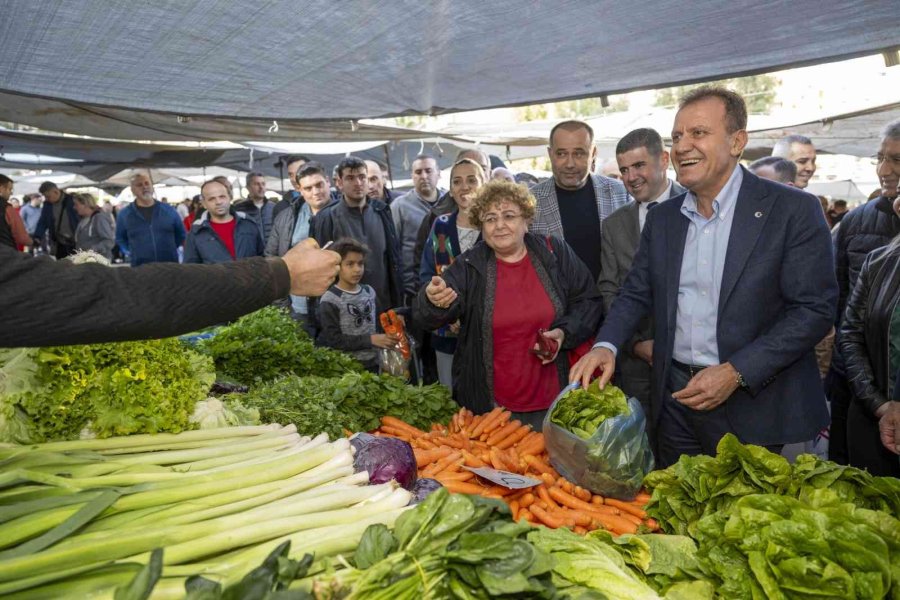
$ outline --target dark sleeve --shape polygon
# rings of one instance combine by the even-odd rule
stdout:
[[[134,268],[119,268],[93,264],[76,265],[69,262],[34,258],[10,249],[0,249],[0,285],[4,306],[3,325],[0,329],[0,347],[38,346],[95,343],[170,337],[228,321],[263,307],[290,293],[290,275],[286,264],[280,259],[253,258],[219,265],[184,265],[157,263]]]
[[[330,236],[332,235],[331,228],[331,221],[326,211],[331,211],[327,208],[321,211],[311,219],[310,226],[310,235],[316,240],[320,247],[329,241],[332,241]]]
[[[173,221],[173,225],[175,230],[175,242],[176,246],[181,246],[185,242],[186,234],[182,218],[181,220],[174,208],[168,207],[170,212],[170,217]]]
[[[440,308],[433,305],[426,296],[426,285],[422,286],[414,298],[413,305],[413,313],[417,323],[421,325],[423,329],[431,331],[456,321],[461,318],[466,309],[467,295],[466,269],[464,260],[465,252],[451,265],[443,271],[442,275],[448,286],[457,292],[457,298],[448,308]]]
[[[417,232],[416,241],[414,251],[415,264],[423,268],[425,252],[430,244],[430,240],[431,232],[436,216],[432,211],[429,211],[419,228]],[[424,271],[420,267],[419,274],[420,285],[425,285],[428,281],[422,279],[422,275]],[[433,269],[433,257],[430,261]]]
[[[559,266],[561,278],[564,284],[566,313],[552,324],[550,328],[560,328],[566,334],[561,348],[566,350],[574,348],[593,336],[601,319],[603,308],[601,295],[589,269],[574,253],[568,244],[556,238],[550,238]]]
[[[729,361],[744,378],[752,395],[757,394],[769,379],[815,349],[815,345],[825,337],[833,324],[838,292],[834,274],[834,263],[831,237],[818,199],[810,194],[791,194],[790,199],[793,214],[784,216],[790,220],[787,224],[779,285],[783,302],[780,317],[761,335],[729,357]]]
[[[619,267],[612,241],[612,236],[606,233],[613,224],[607,217],[607,228],[600,237],[601,253],[601,271],[598,280],[598,288],[602,298],[604,309],[608,312],[619,289],[618,278]]]
[[[436,273],[433,244],[429,243],[422,243],[422,249],[421,258],[419,262],[419,286],[420,288],[429,284],[431,279]],[[430,229],[426,240],[430,240]]]
[[[616,347],[618,352],[628,352],[631,348],[627,344],[635,333],[642,319],[651,311],[653,294],[651,280],[649,252],[654,227],[664,227],[655,223],[662,218],[657,210],[648,214],[641,235],[640,242],[631,267],[606,316],[595,341],[609,343]]]
[[[39,239],[43,237],[46,232],[49,225],[49,218],[47,215],[48,211],[45,207],[49,205],[49,203],[45,203],[45,204],[42,208],[39,218],[34,230],[33,237]],[[52,215],[52,209],[51,212]]]
[[[847,251],[847,245],[848,241],[845,233],[847,229],[847,223],[837,225],[832,235],[833,247],[835,259],[835,272],[839,291],[838,300],[838,304],[835,322],[836,327],[840,327],[840,322],[843,316],[850,292],[849,285],[849,255]]]
[[[118,213],[116,224],[116,243],[123,253],[129,252],[130,250],[127,238],[127,233],[124,221],[125,208]]]
[[[342,332],[340,322],[340,307],[332,302],[319,301],[316,313],[320,328],[316,341],[318,345],[344,351],[365,350],[372,348],[371,335],[347,335]]]
[[[888,401],[885,392],[878,389],[867,349],[867,342],[865,334],[869,297],[871,292],[872,263],[881,253],[876,253],[867,257],[847,304],[843,317],[840,335],[840,351],[845,360],[847,379],[853,393],[854,401],[859,402],[872,416],[880,406]]]
[[[192,230],[192,232],[188,234],[185,245],[183,262],[187,264],[201,264],[202,260],[199,254],[196,243],[196,237]]]

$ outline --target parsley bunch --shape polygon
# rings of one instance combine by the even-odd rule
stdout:
[[[446,423],[459,408],[452,400],[448,389],[438,384],[423,386],[409,386],[401,378],[364,372],[347,374],[338,378],[289,376],[255,388],[240,398],[245,406],[259,408],[262,423],[295,424],[300,435],[315,435],[325,431],[333,439],[342,437],[345,429],[353,432],[375,430],[380,424],[380,416],[397,417],[417,427],[428,429],[432,423]]]
[[[213,337],[199,341],[197,349],[213,358],[220,378],[247,384],[270,381],[281,375],[291,374],[298,375],[340,376],[348,372],[362,370],[362,366],[349,355],[330,349],[317,347],[286,311],[275,307],[266,307],[219,329]]]

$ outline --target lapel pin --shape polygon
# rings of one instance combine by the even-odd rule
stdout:
[[[757,218],[761,218],[763,215],[763,213],[761,212],[757,212],[753,215]]]

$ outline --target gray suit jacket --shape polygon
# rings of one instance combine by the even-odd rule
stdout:
[[[555,179],[552,177],[530,189],[536,200],[536,212],[530,228],[531,232],[538,235],[550,235],[564,240],[564,235],[556,190]],[[601,227],[604,220],[618,208],[632,201],[622,183],[615,179],[595,174],[589,175],[594,190]]]

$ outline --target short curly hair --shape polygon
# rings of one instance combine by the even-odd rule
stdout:
[[[521,185],[503,180],[495,180],[487,183],[479,189],[473,202],[469,209],[469,217],[470,223],[479,229],[483,228],[483,215],[492,207],[502,202],[507,201],[519,207],[524,218],[529,221],[535,215],[536,200],[526,187]]]

